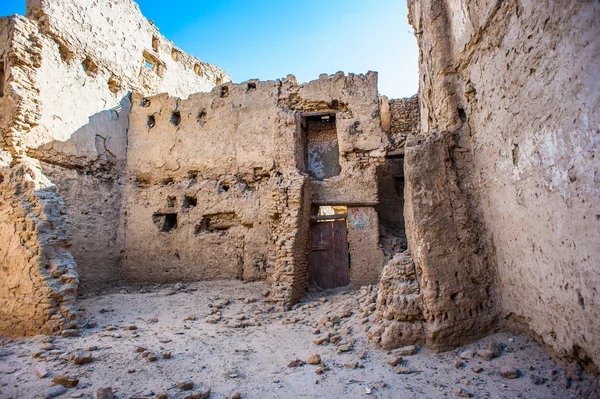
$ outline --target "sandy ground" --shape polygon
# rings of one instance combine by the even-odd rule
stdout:
[[[167,392],[170,398],[184,398],[193,391],[180,391],[176,384],[189,377],[195,384],[194,390],[212,389],[211,398],[228,398],[237,391],[245,398],[423,398],[460,397],[495,398],[554,398],[593,397],[596,380],[576,370],[563,370],[534,342],[523,336],[511,334],[496,334],[463,348],[438,355],[422,347],[415,355],[403,356],[404,361],[394,368],[387,363],[392,354],[373,347],[367,340],[368,317],[358,309],[370,303],[369,294],[353,292],[313,293],[291,311],[282,311],[265,301],[261,293],[268,289],[266,284],[228,281],[146,287],[121,287],[94,297],[83,298],[80,303],[82,320],[88,324],[81,337],[57,338],[41,336],[26,340],[0,339],[0,398],[45,398],[62,389],[53,386],[53,378],[66,377],[79,379],[79,384],[56,397],[63,398],[95,398],[99,388],[112,387],[116,398],[152,398]],[[502,344],[502,355],[489,361],[479,358],[460,360],[460,354],[469,349],[485,349],[492,341]],[[296,358],[304,362],[314,353],[321,355],[322,365],[296,363],[296,367],[288,367]],[[518,378],[504,378],[499,371],[504,367],[511,367],[518,372]],[[329,332],[336,343],[315,344],[313,340],[326,337]],[[78,352],[82,362],[91,354],[91,363],[76,365],[72,358]]]

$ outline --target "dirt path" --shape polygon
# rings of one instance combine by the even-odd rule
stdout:
[[[442,354],[434,354],[424,348],[413,355],[403,356],[403,362],[394,367],[389,366],[390,354],[374,348],[367,340],[368,317],[358,309],[368,307],[374,294],[363,289],[361,293],[311,294],[302,304],[287,312],[278,310],[260,295],[268,285],[227,281],[163,286],[143,289],[127,287],[80,301],[82,317],[88,324],[83,336],[71,338],[36,337],[30,340],[0,340],[0,398],[43,398],[64,389],[52,386],[53,379],[60,376],[78,379],[78,384],[56,397],[65,398],[95,398],[98,388],[112,387],[116,398],[153,398],[164,392],[171,398],[189,396],[191,391],[181,392],[176,383],[189,378],[195,383],[195,390],[212,389],[212,398],[228,398],[235,392],[240,392],[244,398],[434,398],[455,396],[486,398],[564,398],[591,395],[591,380],[575,370],[564,371],[536,344],[525,337],[511,334],[496,334],[464,348]],[[462,361],[458,355],[467,350],[486,349],[492,341],[502,345],[502,355],[489,361],[478,358]],[[515,379],[504,378],[499,370],[509,367],[519,374]],[[320,355],[322,365],[302,364],[314,353]],[[77,361],[85,364],[76,365],[72,359],[77,352]],[[322,346],[312,341],[328,339]]]

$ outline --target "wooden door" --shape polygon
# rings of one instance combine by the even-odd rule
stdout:
[[[312,258],[314,270],[314,277],[316,285],[324,289],[328,289],[348,285],[350,281],[348,250],[347,232],[346,219],[338,220],[323,220],[312,222]]]

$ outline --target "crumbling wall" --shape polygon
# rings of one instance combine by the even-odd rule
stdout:
[[[75,318],[75,298],[78,282],[74,259],[69,251],[69,218],[66,214],[64,204],[56,194],[50,182],[44,176],[36,164],[21,163],[11,168],[0,167],[0,261],[0,334],[7,336],[19,336],[43,333],[48,334],[62,332],[68,336],[68,330],[78,327]]]
[[[194,94],[185,100],[165,95],[149,97],[133,95],[127,161],[125,253],[122,276],[131,281],[166,281],[235,278],[247,280],[265,279],[272,284],[271,300],[284,303],[293,303],[304,294],[309,274],[309,230],[311,205],[324,203],[373,205],[378,201],[375,169],[388,143],[380,127],[375,75],[359,76],[340,73],[299,85],[292,76],[279,81],[252,81],[239,84],[225,84],[208,93]],[[317,182],[308,176],[304,165],[305,143],[298,123],[302,115],[316,112],[330,112],[336,115],[341,170],[340,175]],[[361,231],[349,233],[350,245],[356,252],[356,283],[377,282],[383,263],[383,255],[379,247],[377,216],[372,207],[354,208],[366,215]],[[212,227],[212,220],[228,220],[222,227]],[[351,130],[362,126],[360,133]]]
[[[127,142],[128,115],[130,106],[129,93],[133,91],[148,94],[167,92],[184,97],[194,92],[210,90],[215,84],[230,80],[228,75],[216,66],[204,63],[182,52],[160,34],[154,25],[145,19],[133,1],[106,2],[82,1],[32,1],[27,2],[27,18],[16,17],[16,23],[28,27],[28,33],[14,37],[9,43],[16,54],[22,54],[14,66],[25,65],[29,68],[11,68],[23,72],[13,78],[16,83],[24,88],[20,91],[30,113],[26,116],[34,121],[27,129],[15,128],[6,130],[6,136],[16,144],[11,146],[17,153],[16,157],[28,156],[40,160],[43,171],[52,179],[65,203],[73,222],[74,239],[71,251],[77,261],[83,289],[93,289],[118,280],[123,244],[122,193],[120,175],[124,167]]]
[[[421,126],[426,142],[413,148],[413,164],[421,153],[441,146],[456,170],[456,186],[462,192],[482,244],[473,248],[476,254],[487,253],[497,277],[501,312],[505,325],[529,330],[560,354],[576,359],[592,369],[600,363],[600,322],[597,289],[600,284],[597,266],[600,262],[600,231],[598,221],[600,191],[598,181],[599,160],[595,154],[598,150],[600,51],[599,33],[600,5],[593,1],[541,2],[494,1],[474,4],[463,1],[409,0],[410,16],[420,48],[420,80]],[[423,273],[429,268],[448,269],[447,261],[429,265],[420,264],[419,255],[437,248],[420,234],[414,234],[410,246]],[[419,198],[420,203],[439,203],[441,184],[435,184],[437,195]],[[439,206],[458,208],[455,202],[450,198]],[[435,131],[448,131],[437,136]],[[465,200],[458,204],[463,209]]]

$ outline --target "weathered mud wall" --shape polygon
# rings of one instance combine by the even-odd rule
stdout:
[[[600,285],[600,234],[599,221],[600,197],[598,149],[599,145],[600,63],[600,3],[592,1],[543,2],[493,1],[475,4],[465,1],[409,0],[410,16],[420,48],[421,130],[426,137],[437,131],[449,131],[439,137],[453,135],[454,139],[426,138],[425,147],[414,146],[414,156],[447,144],[448,160],[455,159],[456,185],[436,187],[436,195],[427,198],[444,207],[457,207],[452,198],[440,203],[437,197],[449,188],[462,192],[459,207],[468,209],[483,245],[472,247],[475,254],[486,253],[496,272],[500,310],[506,325],[529,330],[562,355],[569,356],[592,368],[600,364],[600,304],[597,289]],[[419,254],[450,247],[444,242],[437,248],[420,234],[413,234],[411,245],[418,266],[426,273],[428,267],[448,268],[447,263],[420,265]]]
[[[210,90],[217,82],[228,81],[230,77],[217,67],[202,62],[182,52],[162,36],[154,26],[142,16],[137,5],[133,1],[107,2],[79,1],[27,1],[27,18],[17,17],[16,22],[28,26],[28,34],[16,36],[10,44],[23,54],[15,65],[33,65],[14,80],[23,86],[22,97],[31,111],[27,116],[34,122],[28,129],[15,128],[12,136],[14,152],[41,160],[43,170],[58,188],[73,222],[74,239],[71,251],[77,261],[83,289],[94,289],[118,279],[123,246],[123,228],[120,174],[124,167],[127,144],[128,113],[130,108],[129,91],[154,94],[162,91],[185,97],[194,92]]]
[[[3,205],[2,241],[3,257],[11,260],[3,269],[11,278],[0,279],[1,305],[7,311],[0,316],[2,327],[16,325],[7,334],[29,334],[37,332],[51,332],[75,326],[65,322],[75,315],[69,310],[77,288],[77,271],[84,279],[84,288],[95,288],[117,279],[123,244],[123,227],[121,192],[119,178],[125,162],[130,89],[152,95],[163,89],[182,96],[214,87],[217,82],[230,80],[228,76],[218,68],[188,56],[172,46],[141,14],[134,2],[54,1],[30,1],[27,5],[27,18],[19,16],[0,19],[0,81],[0,173],[11,178],[2,191]],[[79,264],[76,271],[72,255]]]
[[[223,85],[206,94],[195,94],[184,100],[164,95],[149,97],[134,95],[131,113],[127,162],[125,256],[123,276],[130,281],[169,281],[225,278],[266,279],[273,284],[272,299],[286,301],[295,300],[302,296],[307,283],[309,263],[308,233],[311,204],[367,205],[355,210],[365,216],[359,230],[349,229],[350,247],[357,251],[353,273],[357,284],[377,281],[383,264],[383,255],[379,247],[377,215],[369,205],[377,204],[376,164],[383,162],[383,154],[388,142],[380,126],[375,74],[345,76],[341,73],[298,86],[293,77],[281,81],[251,82]],[[339,176],[317,181],[305,174],[305,142],[298,124],[302,115],[321,112],[335,114],[341,169]]]

